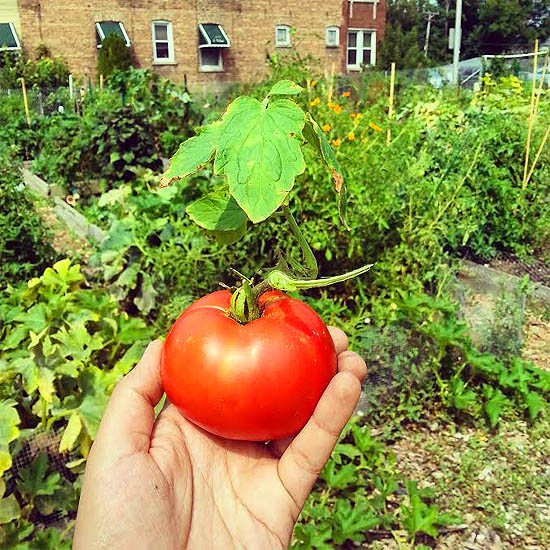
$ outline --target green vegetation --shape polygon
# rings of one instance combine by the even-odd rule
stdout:
[[[278,223],[254,224],[221,243],[198,227],[200,197],[223,190],[227,181],[209,167],[160,189],[160,158],[173,155],[179,144],[199,129],[199,139],[208,139],[207,123],[217,119],[229,101],[243,92],[262,100],[278,80],[289,77],[305,89],[295,97],[303,111],[310,111],[333,150],[344,177],[347,209],[338,210],[334,181],[311,144],[303,147],[306,168],[289,194],[291,213],[299,220],[324,278],[375,262],[368,274],[325,290],[308,290],[300,295],[330,323],[341,326],[349,334],[351,344],[368,362],[364,415],[350,423],[302,513],[294,535],[294,548],[302,550],[349,548],[354,542],[378,544],[380,536],[394,537],[405,548],[434,548],[446,527],[464,522],[460,487],[480,483],[478,466],[492,454],[485,441],[495,436],[496,454],[503,455],[510,421],[546,436],[550,374],[522,358],[524,312],[503,297],[482,345],[475,342],[454,298],[457,265],[462,257],[489,260],[503,251],[549,263],[550,255],[550,156],[545,148],[526,190],[521,190],[530,93],[516,77],[487,78],[480,92],[439,91],[397,79],[396,116],[387,121],[387,79],[367,72],[355,80],[313,78],[312,68],[296,57],[287,62],[272,58],[273,78],[228,92],[227,96],[200,109],[187,91],[138,69],[112,73],[103,93],[91,93],[77,114],[71,110],[33,121],[32,129],[7,114],[10,103],[0,105],[0,156],[5,167],[15,165],[13,158],[33,160],[33,170],[77,197],[75,206],[109,235],[81,269],[69,258],[56,263],[37,218],[31,217],[32,198],[19,188],[17,168],[5,168],[0,174],[0,189],[8,204],[25,205],[7,215],[25,214],[25,224],[0,216],[1,239],[31,239],[24,247],[1,248],[1,282],[12,285],[0,298],[0,547],[13,548],[67,548],[84,462],[112,385],[135,364],[148,338],[164,333],[181,311],[198,296],[236,280],[225,266],[237,266],[244,274],[257,276],[279,261],[279,251],[294,248],[294,239],[276,205],[249,205],[255,221],[272,215]],[[449,432],[475,430],[467,448],[431,487],[396,459],[399,445],[415,425],[425,432],[435,420]],[[547,479],[522,474],[533,462],[512,445],[510,452],[519,461],[497,480],[504,499],[493,503],[488,486],[480,489],[475,503],[484,506],[493,528],[507,534],[510,520],[501,503],[516,489],[547,490]],[[532,142],[536,151],[548,122],[545,90]],[[544,545],[550,535],[529,520],[525,501],[516,515]],[[444,464],[446,448],[431,440],[426,452]],[[45,434],[53,442],[46,448],[34,443]],[[524,281],[517,296],[528,296],[529,284]],[[286,258],[293,267],[302,261],[298,254]],[[63,516],[52,529],[54,512]],[[389,146],[385,137],[388,127],[393,135]],[[122,106],[121,81],[126,89]]]
[[[108,77],[115,71],[119,70],[124,71],[132,66],[132,62],[130,50],[121,36],[116,33],[110,33],[103,41],[99,51],[97,68],[98,74]]]

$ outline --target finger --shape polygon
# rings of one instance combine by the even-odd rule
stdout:
[[[338,355],[338,372],[349,372],[362,381],[365,377],[367,373],[367,368],[365,362],[358,354],[346,350]],[[275,457],[280,458],[297,434],[293,434],[293,435],[280,439],[272,441],[267,445],[270,451]]]
[[[367,373],[367,367],[363,358],[354,352],[346,350],[338,356],[338,372],[349,372],[356,376],[361,381],[364,379]]]
[[[338,355],[347,349],[348,339],[346,335],[342,330],[338,328],[333,326],[329,326],[328,329],[330,333],[332,338]]]
[[[135,368],[117,384],[112,394],[106,410],[101,422],[93,449],[94,455],[100,455],[105,458],[115,459],[142,451],[148,451],[155,413],[154,408],[159,401],[163,392],[160,377],[160,359],[162,347],[162,341],[156,340],[149,344],[142,358]]]
[[[332,380],[318,403],[313,415],[299,434],[295,437],[279,460],[278,467],[279,478],[296,505],[301,509],[317,478],[329,457],[343,429],[352,415],[360,396],[361,385],[357,377],[349,372],[340,372]]]

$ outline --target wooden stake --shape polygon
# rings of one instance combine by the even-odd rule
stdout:
[[[525,153],[524,171],[523,178],[522,189],[525,189],[527,185],[527,179],[529,162],[531,138],[534,120],[535,96],[537,78],[538,60],[538,48],[539,42],[537,38],[535,41],[534,61],[533,68],[533,79],[531,95],[530,112],[528,122],[528,129]]]
[[[104,78],[103,74],[100,74],[99,85],[100,83],[100,91],[103,91],[104,85]]]
[[[31,128],[31,121],[28,102],[26,90],[25,82],[24,78],[21,78],[21,82],[23,97],[24,105],[26,116],[28,127]]]
[[[389,103],[388,118],[387,141],[387,145],[390,145],[391,141],[391,121],[393,117],[394,96],[395,78],[395,62],[392,62],[391,65],[390,88],[389,95]]]
[[[531,178],[536,166],[548,139],[550,135],[550,125],[549,125],[542,142],[538,150],[534,160],[531,168],[528,174],[523,188],[526,189],[527,185]]]

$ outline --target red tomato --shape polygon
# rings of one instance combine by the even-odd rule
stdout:
[[[172,327],[164,344],[161,361],[161,379],[168,399],[175,404],[186,418],[210,432],[229,439],[264,441],[281,438],[299,431],[311,416],[318,401],[337,369],[337,359],[334,344],[325,324],[309,306],[278,291],[265,292],[260,299],[261,317],[243,326],[228,316],[231,294],[228,290],[221,290],[203,297],[187,308]]]

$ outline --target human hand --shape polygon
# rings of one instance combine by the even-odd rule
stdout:
[[[76,522],[73,550],[133,549],[178,550],[230,550],[234,548],[257,550],[284,549],[288,547],[295,522],[318,476],[357,404],[366,370],[364,361],[355,353],[347,351],[347,338],[341,330],[329,327],[338,355],[338,372],[328,386],[306,426],[296,436],[268,443],[227,440],[208,433],[184,418],[171,403],[155,419],[154,408],[163,394],[160,378],[160,358],[162,343],[156,340],[149,345],[141,361],[115,388],[89,455]]]

